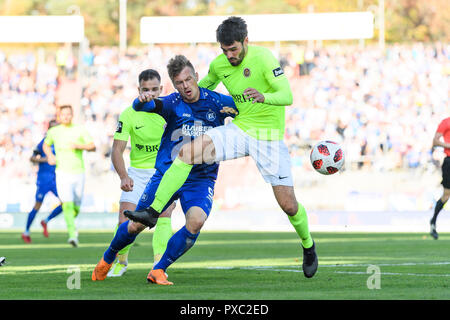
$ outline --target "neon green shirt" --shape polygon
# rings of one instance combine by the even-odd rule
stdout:
[[[152,169],[155,165],[157,153],[159,149],[161,138],[165,128],[165,120],[158,114],[139,111],[134,110],[132,106],[130,106],[123,111],[120,116],[116,131],[113,138],[117,140],[128,141],[130,137],[131,139],[130,166],[139,169]]]
[[[56,171],[61,171],[74,174],[83,173],[85,169],[83,157],[83,150],[75,149],[71,149],[71,144],[87,144],[94,141],[88,132],[83,126],[72,124],[70,126],[58,125],[49,129],[44,142],[49,146],[54,145],[56,156]]]
[[[236,66],[231,65],[223,53],[211,62],[208,75],[199,82],[199,86],[214,90],[221,81],[235,101],[239,113],[232,122],[253,137],[263,140],[282,140],[284,135],[285,127],[285,106],[292,104],[293,100],[291,88],[287,78],[284,74],[277,59],[273,55],[268,48],[253,46],[248,46],[248,51],[240,65]],[[265,99],[264,103],[253,103],[243,95],[244,90],[248,88],[254,88],[264,95]]]

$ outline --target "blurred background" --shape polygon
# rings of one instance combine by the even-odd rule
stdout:
[[[274,40],[252,42],[252,32],[248,33],[250,44],[266,46],[274,52],[289,79],[294,96],[294,104],[286,108],[286,127],[285,140],[291,153],[296,194],[308,210],[312,230],[428,231],[434,203],[441,195],[441,164],[444,154],[442,149],[431,150],[432,140],[439,122],[449,116],[450,42],[450,6],[446,0],[402,0],[396,1],[370,0],[248,0],[244,1],[224,0],[95,0],[0,0],[0,18],[16,16],[75,16],[83,18],[83,38],[78,42],[5,41],[0,46],[0,228],[22,228],[27,214],[33,206],[37,168],[29,160],[35,147],[45,134],[48,121],[55,117],[57,105],[69,103],[75,107],[76,121],[85,124],[95,140],[97,152],[85,154],[87,169],[85,195],[78,223],[82,227],[111,227],[117,222],[120,182],[111,164],[110,155],[113,137],[119,115],[137,95],[137,76],[143,69],[154,68],[163,76],[164,94],[174,91],[165,70],[168,60],[176,54],[184,54],[192,61],[201,78],[207,74],[209,64],[221,51],[216,42],[143,43],[141,18],[165,16],[218,16],[272,14],[305,14],[359,12],[371,12],[372,34],[365,38]],[[244,158],[222,163],[215,193],[214,209],[205,229],[230,229],[283,230],[290,225],[277,205],[270,186],[264,183],[252,159]],[[334,176],[323,176],[313,170],[309,160],[310,149],[317,142],[324,139],[337,141],[344,149],[346,160],[343,170]],[[439,231],[450,231],[450,217],[444,211],[439,218]],[[45,215],[57,202],[49,194],[41,210]],[[50,226],[64,228],[64,220],[60,216]],[[182,213],[173,215],[175,223],[184,223]],[[179,38],[190,38],[183,28],[178,28]],[[15,31],[0,28],[1,38]],[[205,31],[214,35],[215,29]],[[164,29],[153,29],[156,34]]]

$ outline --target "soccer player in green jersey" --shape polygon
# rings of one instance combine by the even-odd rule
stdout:
[[[283,140],[285,129],[285,106],[293,104],[293,97],[288,80],[276,59],[267,48],[248,45],[247,26],[241,17],[230,17],[222,22],[215,33],[223,53],[214,59],[210,65],[209,74],[199,82],[200,86],[213,90],[221,81],[234,99],[239,113],[231,124],[213,128],[197,138],[190,144],[185,145],[179,152],[178,157],[164,175],[150,207],[145,210],[150,216],[159,213],[176,191],[181,187],[188,176],[194,164],[228,160],[250,155],[255,161],[259,170],[266,182],[271,183],[276,200],[289,219],[300,238],[303,249],[303,272],[307,278],[313,277],[319,265],[314,242],[309,231],[308,220],[305,209],[297,200],[294,192],[289,151]]]
[[[73,115],[73,110],[71,105],[64,105],[60,107],[59,120],[60,124],[48,130],[43,146],[44,153],[46,154],[49,165],[56,165],[56,183],[59,196],[62,203],[63,214],[67,225],[69,236],[68,242],[74,247],[78,247],[78,237],[75,224],[75,218],[79,214],[84,190],[85,176],[85,166],[83,156],[83,151],[95,151],[96,148],[92,138],[88,132],[83,126],[72,123]],[[56,156],[53,154],[51,146],[54,145]]]
[[[122,213],[126,210],[135,210],[136,206],[148,183],[155,172],[155,161],[166,122],[159,114],[137,111],[130,105],[120,115],[114,138],[111,157],[113,165],[120,179],[121,194],[119,210],[119,222],[117,228],[124,222],[128,220]],[[153,236],[152,244],[155,264],[159,261],[166,248],[168,241],[172,235],[171,216],[175,202],[159,217]],[[139,85],[138,89],[139,95],[146,93],[150,94],[152,98],[158,98],[162,90],[161,78],[158,72],[150,68],[141,72],[138,78]],[[108,277],[120,277],[127,270],[129,249],[132,245],[131,243],[117,253],[117,261],[108,273]],[[131,144],[130,161],[130,166],[127,171],[123,155],[129,139]]]

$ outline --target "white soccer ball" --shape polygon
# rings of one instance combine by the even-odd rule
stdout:
[[[321,141],[314,146],[311,151],[310,156],[310,160],[313,167],[316,171],[322,174],[327,175],[333,174],[339,171],[342,167],[344,163],[344,154],[343,150],[340,145],[335,142],[331,141]]]

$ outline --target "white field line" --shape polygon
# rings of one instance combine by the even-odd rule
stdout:
[[[400,273],[384,272],[380,272],[380,275],[393,275],[410,276],[414,276],[441,277],[450,277],[450,274],[425,274],[405,273]],[[336,271],[333,273],[344,274],[362,274],[366,275],[369,273],[365,272],[352,272],[340,271]]]
[[[410,263],[388,264],[343,264],[323,265],[319,265],[319,268],[326,267],[336,268],[343,267],[367,267],[371,265],[382,266],[405,266],[428,265],[449,265],[450,262],[438,262],[424,263],[420,262],[418,263],[408,262]],[[215,267],[209,267],[206,269],[231,269],[235,268],[249,270],[261,270],[287,272],[303,272],[302,269],[282,268],[273,266],[235,267],[222,267],[219,266]],[[410,276],[421,276],[444,277],[450,277],[450,274],[427,274],[405,273],[381,272],[380,275],[387,275]],[[334,273],[345,274],[362,274],[366,275],[367,272],[340,271],[339,271],[334,271]]]

